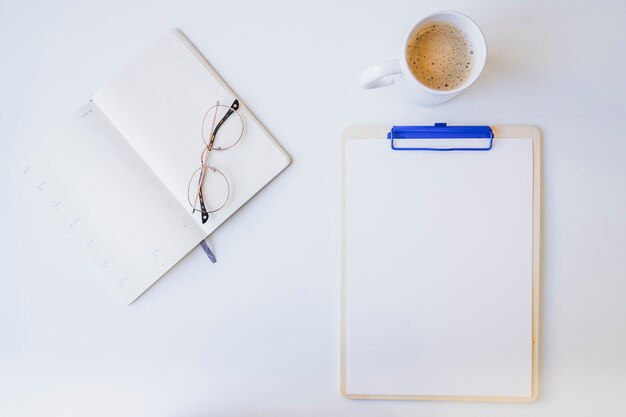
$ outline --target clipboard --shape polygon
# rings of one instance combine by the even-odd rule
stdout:
[[[541,261],[541,142],[539,129],[532,126],[449,126],[440,122],[433,126],[355,126],[344,129],[341,136],[341,331],[340,392],[347,399],[529,402],[536,399],[538,390],[539,296]],[[475,213],[475,218],[452,219],[449,234],[467,227],[475,233],[492,253],[486,253],[470,244],[459,248],[452,242],[439,241],[433,223],[447,226],[448,220],[437,218],[440,211],[463,215],[463,205],[456,211],[451,203],[466,204],[467,211]],[[491,196],[489,185],[472,183],[467,186],[458,185],[472,176],[493,184],[494,193],[502,190],[502,197]],[[433,278],[419,272],[441,273],[437,266],[448,271],[460,271],[457,276]],[[494,200],[496,204],[483,206],[481,201],[473,201],[471,191]],[[476,281],[487,288],[474,288],[463,275],[475,270]],[[449,247],[459,256],[450,258],[435,251]],[[498,209],[505,207],[518,214],[508,220]],[[423,266],[439,256],[440,263],[429,269]],[[411,238],[395,243],[394,237],[405,233]],[[459,305],[438,303],[438,297],[445,301],[458,300]],[[474,237],[460,234],[460,240],[472,243]],[[403,198],[409,198],[402,208],[393,205]],[[489,231],[503,242],[494,245]],[[452,172],[457,163],[465,167],[464,171]],[[489,166],[495,172],[481,172],[481,166]],[[413,304],[412,291],[423,302]],[[509,259],[513,267],[510,275],[506,273]],[[491,273],[496,279],[479,281]],[[467,343],[468,353],[456,344]],[[475,299],[484,301],[480,306],[472,306]],[[397,211],[406,213],[403,218],[395,218]],[[500,236],[498,232],[510,230],[510,235]],[[475,223],[486,225],[485,233]],[[472,307],[465,312],[463,302]],[[382,200],[371,197],[381,193]],[[477,254],[474,259],[464,251]],[[500,308],[491,313],[487,307]],[[509,246],[520,250],[504,250]],[[459,195],[450,195],[456,189]]]

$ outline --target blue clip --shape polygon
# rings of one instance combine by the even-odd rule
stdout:
[[[449,126],[445,123],[435,123],[435,126],[393,126],[391,130],[386,136],[390,140],[392,150],[451,151],[487,151],[492,149],[494,135],[490,126]],[[467,140],[475,140],[479,145],[467,147],[455,145],[447,147],[443,146],[406,147],[396,146],[396,140],[411,139],[415,140],[424,139],[431,143],[434,138],[435,140],[444,139],[453,140],[453,142],[458,143],[458,139]]]

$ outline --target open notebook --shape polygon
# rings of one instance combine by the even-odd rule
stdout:
[[[392,150],[387,135],[391,126],[347,128],[342,135],[342,330],[341,391],[349,399],[390,399],[488,401],[531,401],[537,392],[539,263],[540,229],[540,136],[535,127],[493,127],[493,149],[483,152],[456,151],[446,152]]]
[[[228,202],[203,225],[199,216],[192,215],[188,200],[189,177],[199,166],[199,157],[203,147],[200,124],[205,111],[217,102],[229,105],[237,98],[182,32],[175,30],[168,33],[123,72],[101,88],[90,102],[82,107],[46,141],[22,166],[19,174],[36,195],[36,200],[41,208],[47,208],[75,238],[84,254],[90,257],[108,285],[123,302],[131,303],[201,241],[290,164],[289,156],[239,100],[245,132],[240,144],[229,151],[210,153],[210,165],[219,168],[227,177],[232,188]]]

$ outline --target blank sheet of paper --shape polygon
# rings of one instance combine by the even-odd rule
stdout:
[[[345,384],[346,394],[531,397],[532,384],[532,316],[533,144],[531,139],[499,139],[490,152],[445,152],[391,151],[387,139],[348,139],[345,146],[344,232]]]

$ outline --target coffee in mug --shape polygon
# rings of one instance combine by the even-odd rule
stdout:
[[[394,86],[404,96],[414,103],[423,106],[432,106],[444,103],[468,88],[477,80],[485,66],[487,55],[487,45],[483,34],[477,24],[468,17],[460,13],[452,11],[442,11],[428,16],[417,22],[408,32],[404,40],[399,58],[370,67],[363,71],[360,76],[360,85],[366,89]]]
[[[463,31],[453,24],[445,22],[432,22],[415,34],[408,42],[406,53],[406,57],[409,68],[417,80],[429,88],[437,90],[453,90],[464,84],[471,75],[474,60],[472,47],[468,38]]]

